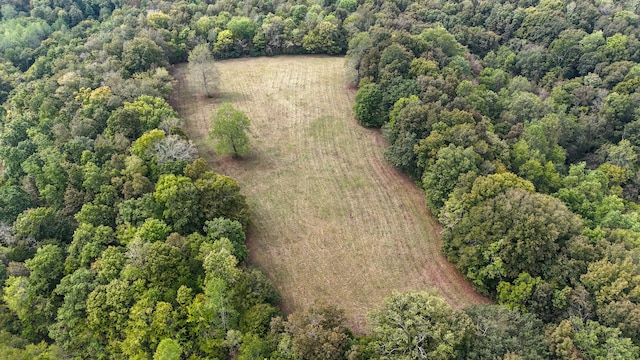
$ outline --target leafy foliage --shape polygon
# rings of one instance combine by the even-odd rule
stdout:
[[[377,339],[375,346],[378,354],[382,357],[454,359],[456,355],[456,349],[465,337],[471,326],[471,321],[466,314],[453,310],[440,296],[425,292],[412,292],[401,294],[394,294],[386,299],[384,307],[370,315],[374,327],[373,332]]]
[[[371,127],[381,126],[384,122],[384,113],[381,107],[382,99],[382,93],[379,87],[375,84],[366,84],[361,87],[356,95],[354,107],[355,117],[358,122],[364,126]]]
[[[343,312],[334,307],[320,304],[316,304],[305,311],[291,314],[285,323],[286,332],[291,336],[291,350],[303,359],[311,358],[338,359],[343,358],[348,339],[349,338],[346,332],[343,324],[345,320]],[[281,343],[290,339],[285,336]]]
[[[249,151],[249,138],[246,133],[250,125],[250,121],[246,114],[241,111],[236,109],[229,103],[224,103],[212,116],[212,125],[209,133],[211,137],[217,140],[216,148],[219,153],[224,154],[231,154],[235,157],[242,157],[247,155]]]
[[[635,259],[638,243],[638,164],[635,134],[638,95],[635,69],[638,62],[637,41],[639,34],[630,20],[630,9],[622,4],[604,4],[587,1],[565,4],[555,1],[508,3],[492,1],[472,4],[389,3],[372,9],[376,18],[371,24],[361,20],[366,7],[362,4],[349,19],[362,33],[352,33],[347,56],[351,82],[359,85],[354,108],[355,118],[364,126],[381,127],[391,144],[384,156],[422,185],[430,209],[437,215],[444,228],[444,252],[478,289],[513,309],[537,314],[542,321],[556,323],[572,316],[592,318],[607,327],[616,328],[638,345],[637,301],[628,296],[634,289]],[[524,356],[520,350],[509,350],[492,356]]]
[[[506,357],[509,353],[517,355],[524,359],[545,359],[549,358],[548,352],[549,346],[544,334],[543,323],[532,314],[522,313],[518,311],[510,310],[502,306],[481,305],[465,309],[465,313],[471,318],[473,333],[463,348],[461,357],[467,359],[492,359]]]
[[[362,2],[347,0],[309,3],[300,1],[202,2],[43,1],[10,0],[0,6],[0,150],[2,178],[0,185],[0,280],[4,281],[0,306],[0,353],[10,358],[303,358],[391,358],[399,352],[411,358],[538,358],[548,356],[558,358],[637,358],[640,335],[638,276],[640,165],[638,158],[640,33],[633,3],[600,1]],[[431,293],[395,294],[372,317],[375,331],[367,338],[354,339],[344,327],[344,316],[334,308],[318,306],[278,321],[275,292],[262,273],[239,266],[248,256],[245,240],[249,219],[246,201],[234,179],[211,172],[199,159],[168,101],[173,81],[165,66],[187,60],[201,70],[206,95],[216,93],[212,58],[307,53],[340,54],[346,53],[351,85],[360,85],[355,97],[354,116],[365,127],[382,127],[391,145],[385,157],[422,186],[429,205],[444,226],[444,250],[476,287],[512,309],[493,307],[456,312]],[[248,117],[227,104],[215,116],[211,134],[218,139],[218,152],[240,157],[249,154]],[[540,321],[550,324],[543,340]]]

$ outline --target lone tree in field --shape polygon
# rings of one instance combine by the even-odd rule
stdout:
[[[212,126],[209,134],[211,138],[218,140],[216,147],[216,152],[224,154],[231,154],[234,158],[242,157],[248,154],[249,150],[249,139],[247,132],[250,123],[249,119],[245,113],[236,109],[230,103],[224,103],[212,116]]]
[[[202,77],[203,86],[207,97],[212,97],[217,90],[218,74],[214,63],[214,59],[208,43],[198,45],[189,53],[188,62],[192,72],[198,72]]]

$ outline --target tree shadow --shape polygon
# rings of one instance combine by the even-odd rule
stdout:
[[[243,99],[243,94],[239,92],[219,92],[215,94],[213,98],[219,101],[220,102],[227,102],[232,103],[237,102]]]

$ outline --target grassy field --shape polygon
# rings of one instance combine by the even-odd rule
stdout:
[[[351,328],[358,333],[366,330],[366,313],[381,305],[383,298],[395,291],[417,290],[432,287],[437,288],[452,306],[459,308],[472,303],[486,302],[440,253],[439,226],[426,210],[423,193],[408,178],[384,161],[383,154],[386,144],[379,132],[360,127],[353,118],[352,107],[354,91],[347,88],[342,57],[297,56],[289,57],[239,59],[219,62],[220,92],[216,99],[206,98],[197,75],[189,73],[185,65],[176,66],[173,73],[177,79],[172,102],[186,122],[186,129],[214,170],[233,177],[239,181],[251,207],[253,223],[249,234],[250,262],[265,270],[282,295],[284,312],[303,308],[317,300],[333,303],[345,309]],[[251,120],[252,155],[242,161],[216,156],[207,133],[210,124],[209,115],[223,102],[228,102],[247,113]]]

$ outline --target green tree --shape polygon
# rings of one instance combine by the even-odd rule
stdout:
[[[229,240],[225,238],[222,238],[212,243],[207,242],[203,244],[200,249],[200,258],[203,263],[202,265],[206,275],[205,281],[217,279],[224,281],[224,285],[227,286],[235,283],[241,273],[237,267],[238,261],[233,255],[233,246]]]
[[[34,203],[28,194],[23,189],[18,186],[12,185],[5,185],[0,187],[0,222],[10,225],[16,220],[17,216],[25,210],[34,206]]]
[[[236,109],[229,103],[225,103],[212,115],[212,119],[211,129],[209,133],[210,137],[217,140],[216,149],[220,154],[227,154],[231,153],[233,157],[241,157],[246,156],[249,152],[249,138],[247,134],[250,124],[250,120],[244,112]]]
[[[140,126],[142,132],[146,132],[157,128],[162,123],[168,120],[175,119],[179,116],[163,98],[155,96],[141,95],[132,102],[124,102],[124,110],[129,111],[130,116],[136,118]]]
[[[451,144],[447,147],[442,148],[437,152],[435,163],[426,169],[423,176],[423,185],[430,208],[434,211],[438,211],[442,207],[457,184],[460,176],[469,172],[478,172],[477,164],[479,161],[479,157],[474,151],[473,147],[464,148]]]
[[[116,240],[112,228],[104,225],[96,226],[86,223],[81,223],[74,233],[72,241],[67,250],[68,255],[65,261],[65,272],[70,273],[81,267],[89,268],[91,263],[100,256],[103,250],[110,245],[115,244]]]
[[[205,223],[204,230],[208,240],[213,242],[222,238],[226,238],[230,240],[233,245],[233,255],[237,258],[240,263],[246,260],[248,256],[248,250],[245,243],[246,237],[241,223],[240,222],[218,217],[206,222]]]
[[[541,277],[533,278],[526,272],[522,272],[512,283],[510,282],[501,281],[497,286],[498,300],[500,304],[519,311],[526,312],[527,310],[526,304],[530,299],[536,288],[543,284]]]
[[[269,330],[271,320],[279,315],[279,310],[272,305],[263,303],[261,303],[251,307],[246,311],[243,314],[240,320],[240,330],[246,333],[251,333],[260,336],[266,335]]]
[[[222,279],[211,275],[204,283],[204,294],[198,294],[188,306],[188,316],[187,321],[190,325],[191,336],[195,338],[195,347],[201,352],[210,356],[222,357],[224,352],[223,349],[223,342],[228,330],[234,329],[237,325],[238,314],[231,301],[232,294],[227,284],[227,279]]]
[[[199,192],[199,204],[201,212],[205,219],[226,218],[230,220],[239,222],[246,230],[250,220],[245,196],[240,193],[240,188],[237,181],[227,176],[213,173],[209,171],[204,174],[201,178],[195,181],[195,185]],[[239,239],[233,230],[232,235],[234,243],[239,243]],[[205,224],[200,224],[198,229],[201,230]],[[242,254],[242,249],[238,248],[240,254]]]
[[[109,136],[115,136],[117,133],[131,140],[138,138],[140,135],[141,129],[140,122],[134,110],[129,108],[125,109],[121,108],[111,113],[111,114],[107,120],[107,127],[105,133]]]
[[[216,42],[214,44],[214,54],[218,57],[227,57],[231,55],[228,52],[232,50],[233,44],[233,33],[229,30],[223,30],[218,33]]]
[[[619,329],[607,327],[602,325],[597,322],[590,320],[583,321],[582,319],[573,317],[565,320],[547,330],[547,337],[551,344],[550,348],[553,354],[559,359],[563,360],[586,359],[611,359],[628,360],[637,359],[640,355],[640,348],[632,343],[631,339],[623,337],[620,333]]]
[[[154,288],[165,294],[165,300],[170,300],[180,286],[187,281],[189,270],[184,255],[175,247],[163,242],[156,242],[143,247],[143,251],[140,255],[143,262],[139,268],[140,272],[140,278],[145,280],[148,288]]]
[[[32,238],[38,241],[49,239],[57,239],[65,242],[69,240],[71,236],[71,227],[68,220],[54,209],[46,207],[41,207],[33,209],[29,209],[18,216],[13,228],[15,236],[19,239],[23,239]]]
[[[561,181],[559,174],[551,161],[547,161],[544,165],[535,159],[530,159],[520,166],[518,171],[519,175],[533,183],[538,191],[542,193],[553,193],[559,188]]]
[[[338,54],[344,51],[346,43],[342,29],[339,28],[338,25],[330,21],[323,21],[304,36],[302,40],[304,49],[311,53],[317,53]]]
[[[247,45],[255,37],[257,31],[256,24],[250,19],[246,17],[233,17],[227,24],[227,29],[231,31],[233,35],[234,40],[243,42]]]
[[[465,48],[456,40],[454,36],[441,26],[426,29],[420,36],[431,48],[439,48],[447,57],[462,56],[465,52]]]
[[[137,228],[135,236],[141,240],[145,242],[164,242],[171,232],[171,228],[167,224],[160,220],[152,218],[148,218],[141,226]]]
[[[117,204],[118,210],[118,216],[117,223],[120,224],[128,223],[134,226],[137,226],[141,224],[149,218],[154,218],[161,219],[163,210],[161,205],[155,201],[153,193],[146,193],[138,198],[129,199]],[[153,184],[151,184],[151,189],[153,189]]]
[[[217,92],[217,88],[219,77],[210,48],[209,43],[204,43],[196,46],[189,54],[188,58],[189,66],[193,71],[197,71],[200,75],[202,79],[204,89],[207,97],[212,97]]]
[[[640,290],[640,267],[628,253],[626,258],[619,259],[610,259],[606,258],[589,264],[587,273],[581,276],[581,281],[585,287],[595,297],[596,309],[600,322],[604,325],[618,328],[622,331],[622,335],[635,339],[640,338],[640,305],[635,296]]]
[[[380,72],[385,71],[402,76],[405,76],[409,71],[411,63],[414,58],[412,53],[402,46],[394,43],[384,49],[381,54],[378,66]]]
[[[355,11],[358,6],[358,2],[355,0],[339,0],[336,5],[336,7],[340,9],[344,9],[349,12],[351,12]]]
[[[140,293],[140,286],[131,286],[132,284],[127,281],[116,279],[105,285],[98,285],[88,296],[86,304],[87,320],[88,329],[93,332],[99,341],[104,344],[111,342],[117,342],[124,339],[125,331],[131,307],[134,305],[136,296]]]
[[[356,120],[362,125],[368,127],[378,127],[383,125],[386,116],[382,108],[382,100],[383,94],[378,84],[370,84],[366,84],[360,87],[355,97],[355,103],[353,107]]]
[[[459,186],[450,195],[444,206],[440,211],[439,216],[440,223],[446,227],[450,228],[455,226],[463,214],[467,213],[470,209],[483,201],[494,197],[510,189],[520,189],[532,193],[536,190],[531,182],[521,178],[514,174],[509,172],[506,172],[477,177],[469,190]]]
[[[204,221],[201,209],[199,206],[199,194],[197,189],[191,180],[187,177],[170,174],[161,176],[156,185],[154,196],[157,203],[163,205],[163,210],[164,219],[174,230],[186,234],[191,232],[200,230],[200,224]]]
[[[99,284],[105,285],[119,278],[126,261],[125,255],[121,247],[110,246],[102,252],[101,257],[94,262],[93,267],[96,272],[96,279]]]
[[[575,66],[581,54],[579,42],[586,34],[582,29],[569,29],[561,32],[557,38],[551,42],[548,48],[549,60],[556,66],[563,68],[564,74],[573,75],[576,71]]]
[[[64,297],[62,305],[57,310],[56,322],[49,329],[49,336],[56,341],[56,343],[64,349],[78,354],[83,353],[87,350],[88,343],[91,339],[86,323],[86,301],[89,294],[96,286],[93,274],[86,268],[79,268],[79,269],[63,278],[55,289],[55,294]]]
[[[124,353],[132,358],[149,358],[152,353],[160,346],[161,340],[177,334],[176,323],[172,306],[171,304],[164,302],[159,302],[145,297],[140,300],[131,308],[125,332],[125,338],[120,345]]]
[[[149,70],[154,65],[162,66],[166,64],[164,52],[161,47],[156,44],[153,40],[143,37],[137,37],[123,44],[122,58],[123,68],[127,71],[130,76],[138,72],[143,72]]]
[[[492,292],[500,281],[513,281],[524,271],[535,277],[545,275],[563,257],[561,253],[570,239],[580,234],[583,227],[582,221],[567,209],[565,205],[558,200],[550,196],[525,191],[518,189],[510,189],[494,197],[486,200],[473,207],[465,213],[455,227],[445,233],[443,240],[445,252],[452,261],[484,292]],[[569,274],[560,274],[556,281],[567,281],[561,277]]]
[[[242,339],[242,343],[239,347],[237,360],[246,360],[268,358],[275,349],[272,345],[273,344],[267,340],[269,339],[264,339],[259,336],[252,333],[246,333]]]
[[[572,165],[569,170],[569,174],[562,179],[562,186],[554,196],[560,199],[574,212],[582,217],[588,224],[594,221],[600,222],[601,218],[597,215],[596,211],[599,205],[605,197],[609,195],[609,182],[605,174],[599,170],[586,170],[586,163],[583,162]]]
[[[249,268],[239,274],[238,278],[234,285],[233,289],[236,297],[235,303],[239,310],[244,311],[246,315],[252,307],[257,306],[259,307],[266,304],[278,305],[280,297],[277,291],[263,272],[255,268]],[[265,331],[268,329],[268,320],[264,325],[266,326]]]
[[[161,340],[154,354],[153,360],[177,360],[181,359],[182,352],[182,348],[179,343],[175,340],[168,338]]]
[[[30,273],[28,278],[10,276],[5,283],[3,299],[10,309],[15,312],[18,317],[22,322],[22,335],[31,341],[40,341],[46,339],[48,326],[54,322],[57,303],[55,298],[51,293],[62,277],[64,271],[62,250],[58,246],[49,244],[38,249],[35,256],[24,264]]]
[[[544,335],[544,324],[531,313],[521,313],[516,310],[511,310],[503,306],[487,305],[476,305],[463,310],[471,319],[473,332],[465,343],[459,358],[471,360],[491,360],[502,357],[511,352],[520,355],[523,359],[540,360],[548,359],[548,353],[549,345]]]
[[[142,159],[150,158],[152,155],[154,146],[162,140],[166,138],[165,132],[159,129],[153,129],[143,134],[136,139],[133,143],[130,148],[132,155]],[[132,159],[128,161],[137,161]]]
[[[512,123],[528,123],[542,118],[548,111],[541,99],[536,95],[526,91],[515,91],[510,97],[506,106],[507,114],[503,114],[502,117],[507,119]],[[530,82],[526,79],[523,79],[527,85]],[[516,82],[512,79],[511,83],[513,84]]]
[[[471,321],[467,315],[451,308],[441,296],[427,292],[411,292],[409,293],[397,293],[386,298],[384,307],[371,313],[369,316],[373,326],[372,334],[377,352],[382,358],[393,359],[455,359],[456,351],[471,329]]]
[[[516,34],[531,41],[545,46],[551,43],[568,25],[562,12],[563,2],[550,0],[542,2],[536,7],[530,7],[524,10],[526,15],[521,25]]]
[[[156,187],[154,194],[155,201],[163,207],[164,220],[176,231],[184,235],[196,231],[202,230],[206,220],[222,217],[237,221],[246,227],[249,221],[245,197],[241,194],[238,182],[226,176],[216,174],[212,172],[206,172],[202,177],[194,182],[188,177],[170,174],[161,176]]]
[[[86,223],[91,224],[95,226],[106,225],[104,226],[115,227],[115,212],[112,206],[101,204],[85,203],[82,207],[80,211],[74,216],[77,221],[81,223]]]
[[[317,359],[336,360],[344,358],[345,348],[349,338],[346,334],[344,324],[345,320],[343,311],[335,307],[322,304],[314,304],[305,311],[296,312],[290,315],[285,324],[285,328],[292,338],[291,343],[292,349],[304,359]]]

